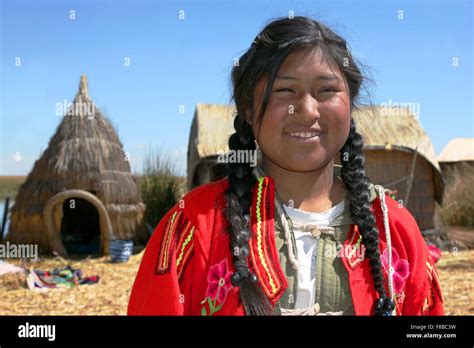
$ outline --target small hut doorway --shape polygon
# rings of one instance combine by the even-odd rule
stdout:
[[[51,198],[46,204],[43,213],[47,230],[51,250],[64,257],[68,257],[69,252],[75,254],[75,250],[67,250],[66,246],[67,242],[76,237],[81,236],[82,240],[87,237],[99,238],[100,253],[103,255],[108,255],[108,248],[110,237],[112,233],[112,227],[108,213],[104,205],[98,197],[92,193],[84,190],[76,189],[71,189],[60,192]],[[75,205],[73,210],[71,204],[73,199]],[[87,249],[92,244],[83,249]],[[66,236],[66,240],[62,239]]]
[[[86,199],[75,197],[71,197],[63,202],[62,208],[63,214],[61,224],[61,238],[64,246],[69,255],[100,254],[100,221],[99,214],[96,207]]]

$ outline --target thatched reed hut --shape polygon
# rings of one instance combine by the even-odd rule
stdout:
[[[207,104],[197,104],[192,123],[188,145],[187,162],[187,186],[189,190],[200,185],[217,179],[226,175],[225,172],[224,164],[217,162],[218,155],[228,151],[228,138],[234,132],[233,121],[235,109],[227,105]]]
[[[446,146],[438,157],[438,161],[440,165],[442,171],[444,175],[450,175],[450,173],[454,173],[455,171],[468,170],[474,171],[474,138],[455,138],[450,141]]]
[[[380,184],[393,191],[397,199],[409,209],[417,221],[421,229],[429,229],[434,227],[433,219],[436,206],[436,202],[441,203],[443,188],[443,181],[432,143],[422,128],[417,118],[406,108],[368,107],[362,106],[354,115],[359,131],[363,136],[365,140],[366,171],[373,183]],[[197,104],[191,128],[188,149],[188,189],[219,178],[225,176],[225,165],[216,161],[219,155],[228,151],[227,139],[234,131],[233,127],[234,107],[226,105]],[[259,153],[259,162],[262,157]]]
[[[366,171],[371,181],[395,192],[396,198],[413,214],[421,230],[434,228],[434,216],[437,203],[441,205],[444,187],[444,182],[432,142],[422,127],[417,117],[407,108],[398,108],[377,106],[375,107],[362,107],[354,115],[358,128],[364,139],[364,152],[366,160]]]
[[[82,75],[79,90],[51,139],[47,148],[35,163],[25,182],[19,189],[12,212],[10,228],[6,240],[12,243],[38,244],[41,252],[45,253],[54,251],[65,256],[71,253],[79,253],[83,250],[94,253],[95,249],[103,255],[108,254],[108,245],[110,240],[119,239],[130,239],[142,242],[146,237],[146,230],[143,225],[143,218],[145,209],[136,180],[130,172],[130,165],[117,134],[110,122],[96,107],[89,95],[86,76]]]

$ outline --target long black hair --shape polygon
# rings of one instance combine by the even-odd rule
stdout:
[[[253,114],[254,92],[257,84],[262,78],[267,77],[258,119],[262,120],[268,104],[274,80],[285,58],[296,49],[320,49],[325,59],[337,66],[343,74],[349,86],[351,113],[355,108],[355,102],[358,97],[364,78],[343,38],[321,23],[308,17],[296,16],[292,18],[285,17],[274,20],[267,25],[255,39],[252,45],[240,58],[233,68],[231,75],[233,90],[232,98],[235,102],[237,114],[234,120],[235,133],[230,136],[228,144],[230,150],[256,150],[256,144],[252,129],[246,119]],[[270,315],[274,310],[263,292],[255,275],[250,272],[247,262],[249,251],[250,227],[248,218],[252,197],[252,191],[256,182],[250,163],[227,163],[229,187],[226,191],[226,216],[230,224],[229,231],[234,264],[236,271],[232,278],[233,285],[240,287],[240,299],[247,315]],[[364,170],[363,141],[361,135],[357,133],[355,124],[351,116],[350,133],[340,152],[340,160],[342,165],[341,176],[345,186],[351,215],[361,234],[367,257],[369,258],[376,291],[379,296],[376,306],[375,314],[385,314],[382,310],[388,306],[393,310],[393,303],[388,298],[383,283],[382,269],[379,250],[379,239],[374,217],[370,209],[369,181]]]

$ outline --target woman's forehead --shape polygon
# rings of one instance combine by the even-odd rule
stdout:
[[[328,56],[323,53],[321,49],[316,47],[311,49],[301,49],[290,53],[281,66],[277,75],[280,77],[288,77],[307,78],[310,73],[312,78],[320,77],[312,75],[318,75],[327,76],[334,75],[341,78],[341,74],[337,66],[334,61],[328,60]]]
[[[282,64],[273,83],[285,80],[291,80],[291,78],[302,79],[310,78],[311,79],[323,79],[328,80],[332,78],[345,81],[345,78],[342,74],[338,66],[332,61],[328,60],[326,56],[319,47],[300,49],[294,51],[289,54]],[[260,78],[255,87],[255,96],[262,94],[268,81],[268,75],[265,75]]]

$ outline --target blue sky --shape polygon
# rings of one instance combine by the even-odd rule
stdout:
[[[474,136],[473,59],[473,6],[470,0],[432,1],[283,1],[234,0],[154,1],[22,1],[0,0],[1,31],[0,74],[0,175],[26,175],[48,143],[61,118],[56,113],[56,103],[72,100],[77,90],[80,74],[87,73],[90,93],[96,104],[118,127],[120,139],[130,156],[133,172],[141,172],[144,156],[150,148],[167,150],[175,157],[179,171],[184,174],[186,166],[186,153],[190,127],[196,103],[228,103],[230,92],[229,76],[234,57],[238,57],[247,49],[258,32],[270,19],[288,15],[289,11],[297,15],[307,15],[322,21],[334,29],[348,41],[356,57],[370,68],[369,73],[374,82],[369,87],[373,103],[420,103],[420,122],[431,138],[438,155],[451,138]],[[15,66],[17,57],[21,59],[21,67]],[[131,66],[123,66],[127,56]],[[20,161],[15,160],[15,153],[21,154]],[[184,19],[180,19],[180,11],[184,11]],[[184,113],[180,113],[180,105],[184,105]]]

